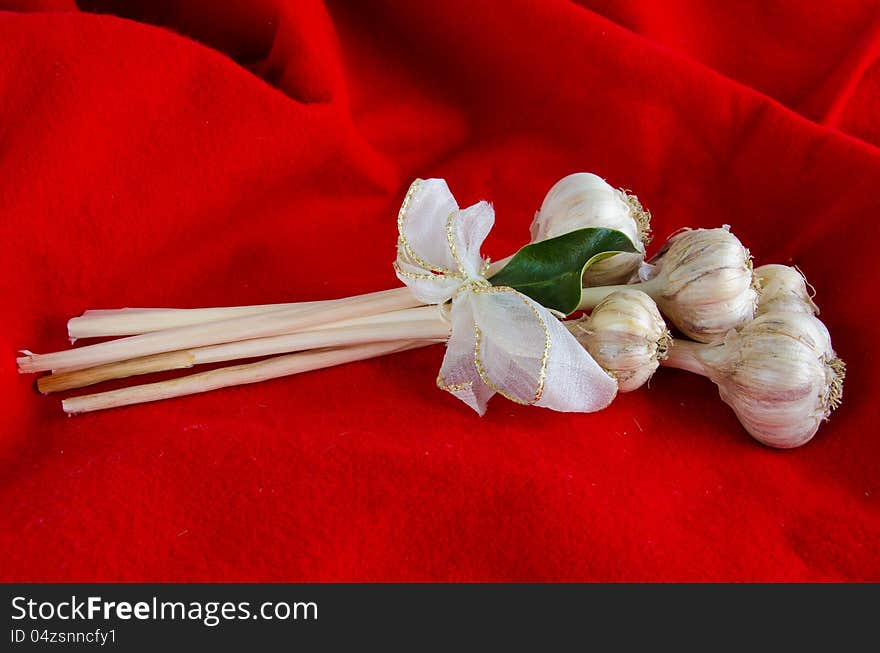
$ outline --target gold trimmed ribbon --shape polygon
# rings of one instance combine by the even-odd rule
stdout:
[[[488,262],[479,254],[482,244],[494,224],[494,209],[485,201],[461,210],[443,179],[417,179],[408,190],[398,216],[397,258],[394,265],[398,277],[423,303],[442,305],[450,302],[451,333],[437,382],[438,386],[466,403],[482,415],[490,398],[497,393],[516,403],[540,406],[563,412],[591,412],[606,407],[616,395],[617,385],[546,308],[512,288],[492,286],[485,276]]]

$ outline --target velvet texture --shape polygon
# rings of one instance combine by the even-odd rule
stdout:
[[[0,232],[3,254],[0,389],[0,580],[14,581],[880,580],[880,464],[875,247],[880,236],[880,9],[870,0],[721,3],[688,1],[502,2],[81,2],[0,2]],[[493,400],[484,419],[435,387],[442,346],[206,395],[70,418],[15,370],[15,350],[50,351],[66,347],[65,320],[89,307],[158,306],[188,307],[321,299],[392,287],[396,211],[413,177],[444,177],[463,207],[483,198],[494,202],[498,220],[483,252],[501,257],[527,241],[530,218],[555,180],[574,171],[592,171],[635,192],[654,215],[655,250],[678,227],[731,225],[760,263],[798,264],[808,275],[839,355],[849,363],[843,405],[809,445],[787,453],[767,449],[750,439],[708,379],[661,368],[648,388],[624,395],[598,415],[570,415]]]

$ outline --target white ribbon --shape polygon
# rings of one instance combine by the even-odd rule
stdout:
[[[485,201],[461,210],[443,179],[415,180],[407,193],[398,216],[399,239],[395,269],[400,280],[409,287],[416,298],[427,304],[444,304],[451,299],[451,333],[437,383],[439,387],[453,394],[482,415],[489,400],[496,392],[517,403],[540,406],[566,412],[592,412],[606,407],[616,395],[617,384],[548,310],[524,295],[508,287],[492,287],[485,277],[488,261],[481,257],[479,249],[494,223],[494,209]]]

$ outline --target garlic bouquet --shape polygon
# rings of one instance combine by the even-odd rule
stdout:
[[[212,363],[258,359],[170,379],[64,399],[63,409],[71,414],[169,398],[289,375],[437,343],[446,343],[446,354],[436,384],[481,414],[496,393],[514,402],[562,411],[591,412],[607,406],[617,394],[642,388],[661,365],[694,371],[713,380],[750,435],[773,447],[795,447],[809,440],[841,398],[844,367],[834,352],[801,272],[782,265],[765,265],[753,271],[750,253],[728,229],[686,229],[673,235],[649,263],[644,263],[650,216],[636,199],[588,172],[565,177],[550,190],[532,224],[532,241],[512,256],[492,264],[479,250],[494,221],[494,210],[485,202],[461,209],[442,179],[417,180],[410,188],[399,211],[396,274],[405,287],[340,299],[288,304],[198,309],[125,309],[89,312],[69,322],[70,337],[127,336],[118,339],[45,355],[26,353],[17,360],[21,372],[52,371],[37,382],[42,393],[76,389],[109,380]],[[663,316],[687,338],[673,340]],[[579,310],[592,310],[582,318],[559,321]]]

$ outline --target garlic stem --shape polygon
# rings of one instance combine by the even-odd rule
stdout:
[[[68,320],[68,335],[72,340],[95,337],[112,337],[138,335],[166,329],[201,324],[250,315],[267,313],[285,309],[300,309],[304,311],[321,311],[354,300],[361,303],[364,316],[377,312],[366,300],[374,299],[378,301],[392,296],[401,300],[400,309],[423,305],[412,296],[408,288],[402,287],[338,299],[303,302],[191,309],[146,308],[98,309],[87,310],[80,316]],[[512,255],[490,264],[488,272],[489,277],[495,274],[509,262]]]
[[[20,373],[30,373],[49,370],[64,371],[87,368],[108,363],[167,352],[241,340],[292,333],[326,323],[363,316],[365,304],[374,313],[383,313],[411,306],[413,300],[411,296],[390,295],[375,299],[368,297],[355,298],[321,311],[305,312],[296,307],[202,324],[197,324],[133,336],[74,349],[46,354],[29,354],[17,359]]]
[[[639,290],[649,295],[652,299],[657,300],[657,296],[662,290],[655,278],[650,280],[634,284],[624,284],[609,286],[601,286],[582,288],[581,300],[577,310],[591,310],[612,293],[623,290]]]
[[[290,354],[253,363],[231,366],[186,376],[171,380],[134,386],[121,389],[65,399],[62,403],[63,410],[69,414],[76,414],[200,393],[231,386],[253,383],[393,353],[430,344],[421,341],[365,343],[364,344],[341,348],[319,350]]]
[[[667,358],[660,360],[660,364],[664,366],[680,369],[708,377],[708,370],[698,354],[705,345],[681,339],[673,339],[670,346],[667,351]]]
[[[135,308],[86,310],[81,316],[69,319],[67,326],[70,339],[136,335],[170,328],[174,328],[263,313],[296,308],[306,311],[314,311],[332,307],[353,300],[360,302],[369,299],[379,299],[391,296],[399,297],[403,303],[408,298],[410,307],[419,305],[407,288],[403,287],[339,299],[319,301],[207,308],[185,309]]]
[[[38,388],[43,394],[83,387],[109,380],[162,371],[187,368],[197,365],[331,347],[337,347],[372,342],[407,340],[445,340],[449,333],[449,325],[441,316],[436,307],[420,307],[326,325],[320,329],[263,338],[258,338],[154,355],[106,364],[80,370],[52,374],[39,379]]]
[[[85,387],[110,380],[177,369],[185,369],[194,366],[194,360],[190,350],[168,352],[100,365],[83,369],[55,373],[39,378],[37,382],[37,388],[41,393],[46,394]]]

